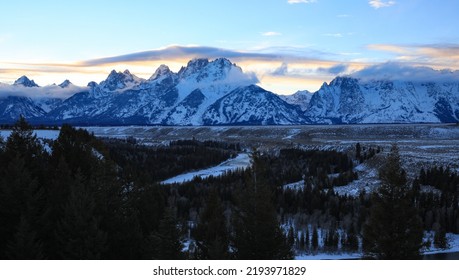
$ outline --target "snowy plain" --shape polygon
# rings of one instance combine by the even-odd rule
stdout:
[[[34,132],[37,137],[37,138],[42,139],[56,140],[58,138],[60,130],[34,130]],[[5,140],[11,134],[12,130],[0,130],[0,136]]]

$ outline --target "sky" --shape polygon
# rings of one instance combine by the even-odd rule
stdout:
[[[70,79],[74,84],[85,85],[91,81],[101,82],[113,68],[118,71],[129,69],[131,73],[143,78],[149,78],[160,64],[165,64],[176,72],[191,59],[226,57],[246,71],[255,73],[261,87],[279,94],[290,94],[303,89],[315,91],[325,82],[329,82],[338,75],[348,75],[361,70],[387,64],[401,67],[382,67],[382,69],[403,69],[420,66],[435,69],[459,70],[459,0],[347,0],[192,0],[109,0],[29,1],[18,0],[14,1],[2,1],[0,21],[0,82],[11,83],[24,74],[42,86]]]

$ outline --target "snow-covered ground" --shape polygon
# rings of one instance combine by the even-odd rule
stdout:
[[[358,165],[353,169],[358,173],[359,179],[353,181],[347,185],[343,186],[336,186],[333,188],[336,193],[340,195],[346,195],[355,197],[359,195],[363,190],[367,193],[371,192],[375,187],[379,185],[380,182],[378,176],[378,172],[375,168],[370,166],[365,162]]]
[[[427,241],[429,238],[432,243],[431,247],[426,249],[421,253],[424,255],[429,255],[447,253],[454,253],[459,252],[459,234],[455,234],[449,233],[446,234],[449,245],[447,249],[442,249],[436,248],[433,244],[433,240],[434,232],[426,232],[424,240]],[[310,254],[300,253],[294,257],[298,260],[325,260],[330,259],[328,260],[351,259],[359,259],[362,257],[362,253],[354,252],[356,253],[329,253],[319,252],[315,254]]]
[[[459,252],[459,234],[448,233],[446,234],[446,238],[448,242],[448,248],[446,249],[441,249],[435,248],[433,244],[434,234],[433,232],[427,232],[425,238],[425,239],[429,239],[432,243],[431,247],[423,251],[425,255],[431,254]]]
[[[329,253],[319,253],[315,254],[304,254],[296,255],[295,258],[297,260],[331,260],[350,259],[359,259],[363,256],[362,255],[361,253],[341,253],[337,254]]]
[[[44,139],[56,140],[58,138],[60,130],[34,130],[35,135],[36,133],[37,138]],[[11,134],[12,130],[0,130],[0,134],[3,139],[6,139]]]
[[[304,180],[300,180],[300,181],[287,184],[282,186],[282,187],[285,191],[287,189],[296,190],[302,190],[304,187]]]
[[[167,184],[182,183],[193,180],[196,177],[200,177],[204,179],[211,176],[220,176],[229,171],[234,171],[238,169],[244,169],[249,167],[251,163],[250,162],[251,160],[249,154],[245,153],[241,153],[234,158],[229,159],[223,162],[216,166],[209,168],[205,169],[182,174],[166,180],[161,183],[163,184]]]

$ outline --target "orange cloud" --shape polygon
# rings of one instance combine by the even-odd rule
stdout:
[[[433,67],[435,69],[442,69],[446,68],[453,69],[459,69],[459,45],[455,44],[441,44],[419,45],[406,45],[384,44],[374,44],[366,46],[371,50],[374,50],[398,54],[396,55],[395,60],[411,63],[412,65]]]
[[[244,72],[254,72],[260,81],[259,85],[274,92],[286,94],[302,89],[317,90],[324,81],[329,81],[337,75],[351,74],[374,64],[369,59],[351,60],[345,60],[324,59],[324,57],[333,57],[325,53],[302,49],[282,48],[277,48],[249,52],[201,46],[170,46],[163,48],[111,57],[93,59],[82,61],[61,63],[53,62],[37,62],[33,63],[23,62],[0,62],[0,82],[12,82],[22,75],[30,75],[38,84],[43,85],[60,82],[69,78],[74,84],[85,85],[90,81],[99,82],[107,77],[112,68],[118,71],[128,70],[142,78],[149,78],[162,63],[168,65],[175,73],[192,58],[205,57],[211,59],[226,57],[242,68]],[[459,45],[412,45],[375,44],[366,46],[371,50],[396,54],[393,60],[407,63],[414,66],[427,66],[438,70],[444,68],[459,69]]]

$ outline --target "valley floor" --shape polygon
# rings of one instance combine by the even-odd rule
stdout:
[[[105,137],[126,138],[131,137],[135,138],[141,143],[149,145],[162,145],[174,140],[194,138],[198,140],[215,140],[241,144],[246,150],[256,147],[261,150],[274,152],[287,147],[299,147],[309,149],[334,150],[351,152],[355,150],[355,144],[359,143],[367,147],[374,147],[379,146],[388,151],[391,144],[396,143],[399,147],[404,166],[408,173],[418,173],[422,166],[440,165],[459,172],[459,125],[451,124],[376,124],[374,125],[315,125],[293,126],[185,126],[178,127],[154,126],[85,127],[88,131],[93,132],[96,136]],[[376,159],[358,167],[359,178],[365,178],[365,174],[370,173],[374,170],[374,165],[378,164]]]

